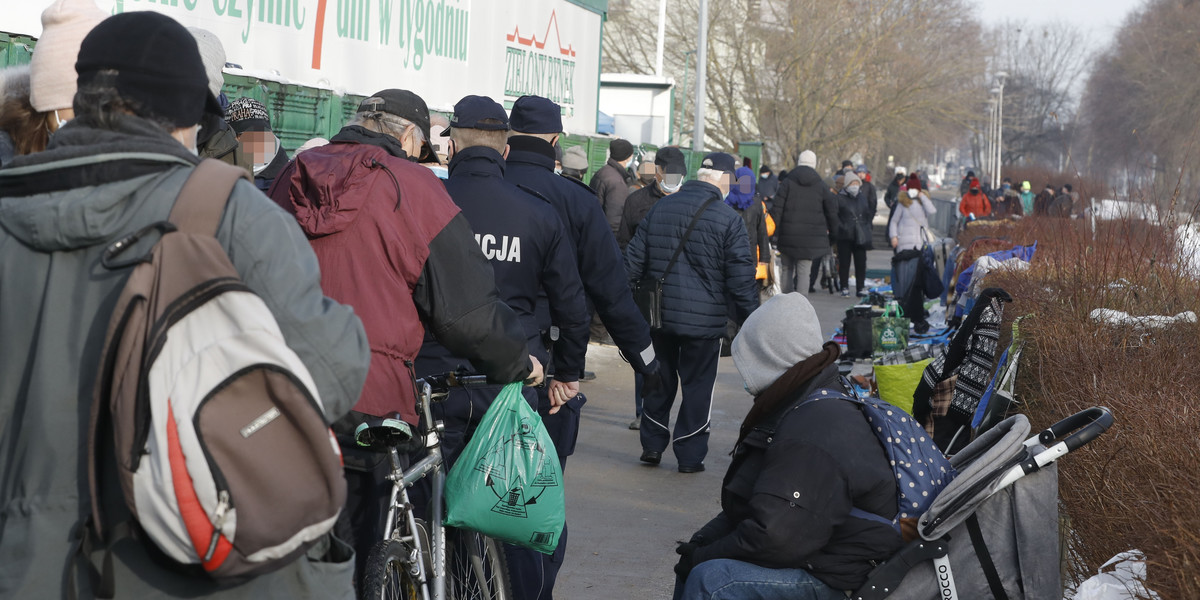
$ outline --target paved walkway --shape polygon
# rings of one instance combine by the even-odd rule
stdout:
[[[591,345],[588,354],[588,369],[597,372],[597,379],[581,386],[589,401],[583,410],[581,431],[575,455],[569,459],[566,471],[569,547],[554,595],[561,600],[669,600],[673,586],[676,542],[685,540],[719,511],[719,490],[738,428],[752,402],[730,358],[721,358],[715,389],[707,471],[696,474],[679,474],[673,455],[667,452],[660,467],[645,466],[637,460],[641,450],[637,432],[626,428],[633,416],[633,375],[612,346]],[[854,300],[821,292],[811,298],[826,336],[830,335]],[[869,252],[869,269],[890,269],[890,251]]]

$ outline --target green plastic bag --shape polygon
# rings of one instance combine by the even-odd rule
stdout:
[[[522,384],[514,383],[505,386],[485,414],[472,438],[448,474],[446,485],[446,526],[470,529],[503,541],[549,554],[556,549],[565,521],[565,497],[562,474],[556,450],[539,415],[528,405],[521,392]]]
[[[913,363],[890,365],[874,365],[874,373],[880,399],[901,409],[912,415],[914,400],[914,393],[926,368],[934,359],[926,359]]]
[[[903,317],[903,313],[898,304],[893,301],[888,303],[882,316],[874,318],[872,324],[873,350],[877,355],[904,350],[908,344],[908,336],[910,323],[909,319]]]

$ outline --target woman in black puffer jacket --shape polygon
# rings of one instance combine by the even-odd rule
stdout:
[[[873,248],[872,239],[872,221],[875,215],[877,198],[866,198],[867,194],[861,193],[861,180],[853,173],[846,173],[842,190],[838,194],[838,217],[839,225],[836,238],[839,276],[842,296],[849,296],[849,272],[851,259],[855,264],[856,292],[859,297],[863,295],[866,272],[866,252]]]

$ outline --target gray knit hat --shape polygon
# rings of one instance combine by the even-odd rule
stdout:
[[[732,358],[745,383],[747,390],[756,396],[765,390],[794,365],[822,351],[824,342],[820,323],[812,306],[802,294],[794,292],[774,296],[752,313],[732,343]]]
[[[208,86],[214,97],[220,96],[224,82],[223,75],[223,68],[226,62],[226,53],[218,37],[210,31],[196,27],[189,27],[188,30],[196,40],[205,69],[208,80]]]

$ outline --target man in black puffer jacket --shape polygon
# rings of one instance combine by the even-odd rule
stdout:
[[[825,343],[815,311],[802,295],[781,293],[767,302],[747,320],[733,344],[733,358],[748,391],[756,397],[741,427],[739,440],[722,486],[720,513],[679,548],[675,600],[705,600],[735,596],[717,595],[717,590],[738,590],[738,597],[772,600],[845,600],[846,592],[861,587],[874,565],[891,557],[903,546],[900,534],[888,524],[855,515],[854,509],[891,520],[898,513],[896,476],[883,449],[858,406],[839,398],[823,398],[821,392],[845,392],[837,372],[838,345]]]
[[[799,166],[790,172],[775,198],[771,214],[776,224],[777,245],[781,256],[781,292],[788,293],[804,289],[803,280],[810,275],[812,262],[830,253],[831,234],[838,230],[837,201],[815,169],[816,157],[810,150],[801,154]]]
[[[645,394],[641,426],[642,462],[657,464],[671,440],[681,473],[703,472],[707,446],[710,409],[720,350],[720,339],[725,333],[728,318],[740,325],[759,304],[754,262],[742,218],[722,200],[728,193],[736,167],[735,158],[722,152],[706,156],[695,181],[685,182],[679,191],[660,200],[645,217],[626,250],[625,262],[631,283],[646,277],[665,278],[662,293],[662,329],[651,335],[660,364],[661,386]],[[673,437],[668,425],[670,411],[679,386],[683,397]],[[695,215],[697,222],[675,264],[666,269]]]

